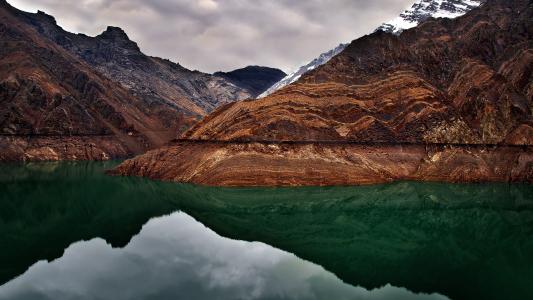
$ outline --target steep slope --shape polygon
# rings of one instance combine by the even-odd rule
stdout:
[[[295,71],[287,75],[277,82],[276,82],[269,88],[258,96],[258,98],[263,98],[285,87],[290,84],[296,82],[304,74],[328,62],[332,58],[344,50],[344,48],[349,44],[340,44],[335,48],[321,54],[306,65],[302,66]]]
[[[197,71],[191,71],[171,61],[144,55],[135,42],[131,41],[122,29],[110,26],[102,33],[95,37],[90,37],[83,34],[75,34],[67,32],[57,25],[54,18],[42,12],[35,14],[18,11],[17,16],[23,21],[32,26],[40,33],[87,63],[108,78],[122,85],[149,105],[153,103],[166,105],[170,111],[178,111],[191,116],[203,116],[221,104],[252,97],[246,91],[219,77]],[[161,112],[161,117],[166,118],[166,112]]]
[[[282,71],[278,69],[258,66],[246,66],[248,67],[227,72],[217,72],[213,74],[226,79],[237,86],[246,89],[254,98],[264,92],[274,84],[287,75]]]
[[[533,5],[527,0],[493,0],[457,19],[430,19],[419,26],[396,35],[380,31],[354,41],[340,54],[321,67],[306,74],[296,83],[264,99],[232,103],[220,108],[189,130],[179,144],[152,152],[124,163],[116,172],[120,174],[142,175],[160,179],[220,185],[310,185],[355,184],[402,180],[494,181],[533,181],[533,39]],[[178,157],[181,153],[195,153],[185,162]]]
[[[430,18],[454,18],[462,15],[474,8],[480,5],[483,1],[479,0],[419,0],[397,17],[389,22],[382,24],[377,30],[398,34],[402,31],[416,26],[422,22]],[[343,51],[348,44],[341,44],[335,48],[324,53],[306,65],[301,67],[278,82],[265,92],[258,97],[260,98],[265,97],[284,87],[297,81],[301,76],[310,71],[313,70],[326,63],[332,58]]]
[[[176,131],[158,118],[157,112],[163,109],[160,105],[146,106],[144,102],[129,94],[127,90],[94,70],[85,63],[61,47],[45,38],[31,26],[20,19],[19,12],[3,1],[0,4],[0,34],[1,38],[0,57],[0,154],[0,160],[45,159],[103,159],[140,153],[164,143],[176,135]],[[187,124],[188,120],[176,113],[169,122],[179,124]]]

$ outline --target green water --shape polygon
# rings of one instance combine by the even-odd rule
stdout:
[[[323,188],[213,188],[156,182],[135,178],[115,178],[104,175],[103,171],[116,163],[110,163],[57,163],[14,165],[1,165],[0,170],[0,285],[0,299],[3,291],[28,290],[28,282],[35,284],[44,278],[56,278],[54,291],[63,289],[61,275],[74,266],[87,268],[110,255],[127,252],[133,240],[147,241],[148,248],[134,248],[143,259],[138,261],[137,268],[151,270],[161,258],[191,248],[179,240],[189,240],[185,232],[173,232],[179,228],[201,223],[207,227],[194,227],[198,235],[214,230],[213,244],[200,246],[193,253],[234,243],[240,240],[261,242],[269,246],[267,252],[296,255],[284,272],[261,264],[262,256],[250,256],[249,269],[261,269],[261,276],[283,273],[280,283],[315,269],[325,281],[316,282],[306,279],[306,284],[314,288],[316,300],[336,291],[351,292],[361,288],[368,297],[350,297],[346,299],[408,299],[418,297],[417,293],[438,294],[454,299],[533,299],[533,186],[500,184],[465,185],[406,182],[375,186]],[[187,272],[194,273],[191,269],[174,269],[156,278],[149,272],[139,278],[140,282],[159,282],[144,288],[154,290],[149,298],[176,299],[169,286],[160,286],[165,280]],[[205,277],[195,276],[188,295],[205,296]],[[376,289],[388,285],[407,289],[410,294],[386,298],[387,291]],[[130,273],[124,267],[107,264],[104,274]],[[143,233],[150,219],[161,224],[156,234]],[[247,243],[236,251],[243,254],[254,253],[254,243]],[[292,298],[288,287],[284,292],[258,298]],[[233,285],[226,299],[244,298]],[[100,290],[103,280],[91,281],[92,290]],[[128,278],[115,275],[112,280],[122,279],[121,284],[128,286]],[[216,255],[207,254],[200,260],[196,257],[190,261],[205,261]],[[68,298],[64,293],[47,296],[55,299]],[[148,256],[149,251],[158,251],[166,255]],[[293,291],[293,299],[308,297]],[[23,299],[40,298],[33,294],[27,294]],[[73,257],[78,257],[75,264],[67,264]],[[105,242],[110,243],[110,249],[104,248]],[[223,259],[228,265],[234,260]]]

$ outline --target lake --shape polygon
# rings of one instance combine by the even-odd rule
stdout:
[[[106,176],[103,172],[119,162],[63,162],[51,163],[2,164],[0,171],[0,299],[533,299],[533,184],[455,184],[405,182],[361,187],[297,188],[219,188],[157,182],[139,178],[121,178]]]

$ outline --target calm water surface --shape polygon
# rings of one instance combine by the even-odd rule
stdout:
[[[0,299],[533,299],[533,186],[500,184],[464,185],[407,182],[363,187],[311,188],[212,188],[157,182],[136,178],[117,178],[104,175],[104,171],[117,163],[102,163],[50,163],[0,166]]]

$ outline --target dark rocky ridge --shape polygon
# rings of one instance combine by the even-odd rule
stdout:
[[[109,26],[104,32],[95,37],[67,32],[57,25],[54,18],[42,12],[35,14],[16,11],[20,19],[34,27],[41,34],[83,60],[98,71],[110,79],[121,84],[133,94],[144,101],[149,105],[165,105],[169,111],[183,113],[189,116],[202,116],[208,113],[221,104],[249,98],[251,95],[245,90],[219,77],[197,71],[192,71],[168,60],[148,56],[142,53],[137,44],[129,39],[127,35],[121,28]],[[166,111],[162,111],[160,117],[167,119]]]
[[[216,72],[214,75],[224,78],[236,85],[245,89],[255,98],[287,75],[287,74],[278,69],[258,66],[246,66],[248,67],[227,72]]]
[[[533,4],[527,0],[491,0],[457,19],[431,19],[419,26],[396,35],[380,31],[353,41],[343,52],[321,67],[306,74],[296,83],[260,100],[236,102],[219,108],[184,134],[185,141],[154,151],[125,162],[115,170],[114,174],[144,176],[159,179],[213,185],[339,185],[365,184],[397,180],[429,180],[463,182],[496,181],[516,181],[533,182],[533,38]],[[189,155],[185,162],[183,155]]]

